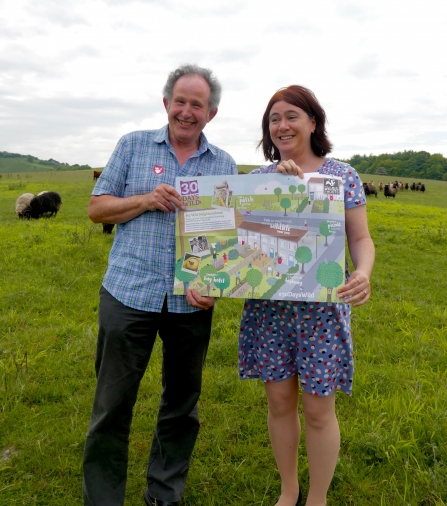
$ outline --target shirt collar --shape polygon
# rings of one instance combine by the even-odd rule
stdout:
[[[217,152],[216,147],[208,143],[207,139],[203,131],[200,136],[200,144],[199,148],[196,153],[192,157],[198,156],[204,153],[208,150],[216,157]],[[154,142],[160,143],[165,142],[168,147],[172,149],[172,147],[169,141],[168,130],[168,125],[166,125],[159,129],[153,138]]]

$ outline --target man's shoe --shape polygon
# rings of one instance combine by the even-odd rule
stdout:
[[[175,501],[177,502],[169,502],[157,499],[150,496],[148,490],[146,489],[143,496],[145,502],[147,506],[179,506],[181,502]]]

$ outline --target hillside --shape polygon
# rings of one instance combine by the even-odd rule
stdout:
[[[31,155],[23,155],[4,151],[0,151],[0,174],[32,172],[62,171],[71,170],[89,170],[92,168],[88,165],[70,165],[66,163],[62,163],[53,159],[43,160]]]

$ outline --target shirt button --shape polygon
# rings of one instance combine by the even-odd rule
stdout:
[[[168,249],[168,252],[171,252],[171,249]]]

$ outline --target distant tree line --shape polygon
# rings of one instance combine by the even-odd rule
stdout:
[[[431,154],[425,151],[418,152],[409,150],[392,154],[370,155],[354,155],[350,159],[342,160],[348,163],[358,171],[363,174],[375,174],[399,177],[406,177],[416,179],[431,179],[447,181],[447,158],[440,154]]]
[[[67,163],[59,162],[51,158],[48,160],[42,160],[34,156],[30,155],[23,155],[15,153],[11,153],[4,151],[0,151],[0,158],[21,158],[25,161],[31,164],[36,164],[40,165],[47,166],[51,169],[56,171],[73,170],[91,170],[91,167],[88,165],[80,165],[78,164],[70,165]]]

